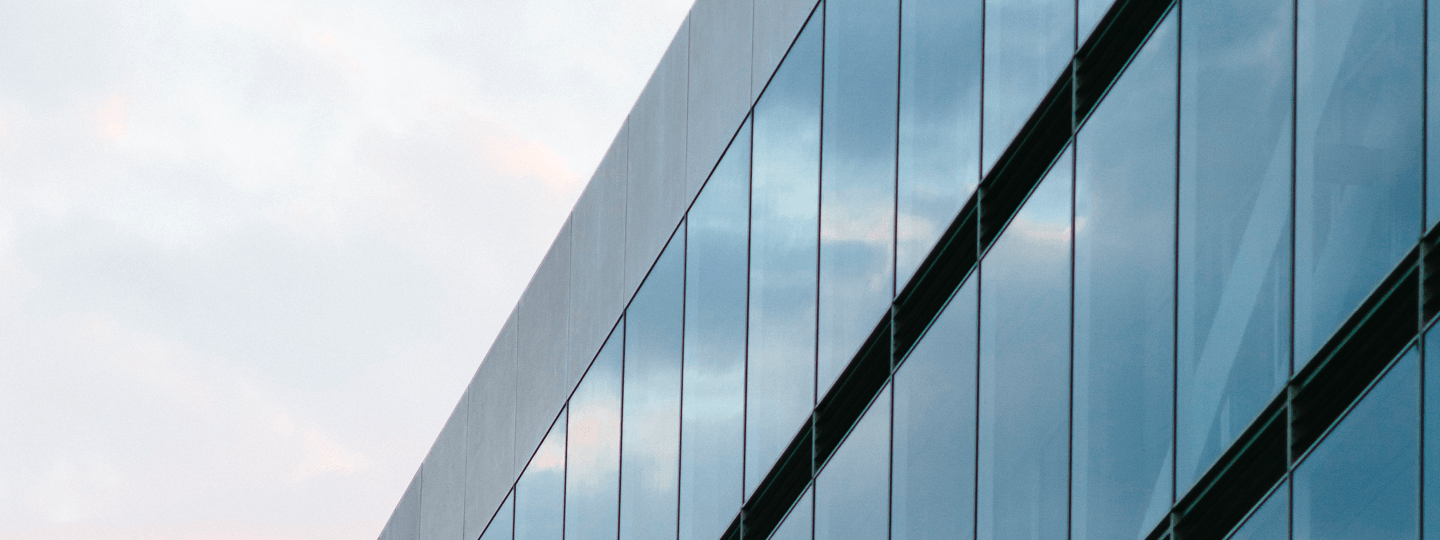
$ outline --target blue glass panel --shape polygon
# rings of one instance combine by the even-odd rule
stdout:
[[[891,408],[891,391],[888,387],[882,391],[825,465],[816,479],[813,489],[815,500],[815,538],[829,540],[862,540],[887,538],[889,507]]]
[[[624,327],[623,320],[607,340],[569,400],[568,465],[566,480],[565,535],[568,540],[613,540],[617,538],[619,491],[621,392],[621,368]]]
[[[626,320],[622,414],[620,536],[621,540],[656,540],[677,537],[679,447],[679,420],[684,278],[684,223],[659,258],[627,309]]]
[[[786,517],[771,535],[768,540],[813,540],[813,518],[814,512],[813,491],[808,488]]]
[[[514,509],[513,500],[514,491],[512,490],[506,497],[504,501],[478,540],[513,540]]]
[[[751,493],[805,421],[814,405],[819,169],[821,24],[817,15],[805,27],[755,107],[752,185],[747,407],[745,493]]]
[[[686,540],[713,540],[719,537],[734,517],[743,499],[743,458],[746,289],[749,194],[750,130],[747,122],[725,155],[687,215],[686,314],[682,410],[680,537]]]
[[[531,458],[515,487],[515,521],[514,540],[558,540],[562,538],[563,520],[558,518],[563,515],[565,480],[567,415],[563,409],[535,453]]]
[[[1341,421],[1297,467],[1294,476],[1293,512],[1294,540],[1356,540],[1417,538],[1419,515],[1419,353],[1412,348],[1398,363]]]
[[[1431,422],[1440,412],[1440,331],[1436,331],[1433,326],[1425,333],[1424,344],[1424,398],[1423,409],[1424,413],[1423,469],[1424,503],[1423,514],[1425,521],[1423,529],[1426,537],[1440,537],[1435,527],[1440,527],[1440,421]]]
[[[978,512],[977,537],[983,540],[1040,539],[1064,538],[1067,534],[1070,374],[1070,287],[1072,160],[1068,150],[1036,189],[1028,201],[981,262],[981,287]]]
[[[978,185],[979,176],[980,93],[983,1],[979,0],[906,0],[902,5],[900,68],[897,249],[897,289],[904,285]]]
[[[1418,239],[1422,221],[1420,214],[1422,129],[1423,7],[1421,0],[1373,0],[1357,1],[1301,0],[1298,9],[1295,288],[1295,367],[1299,370]]]
[[[1433,228],[1440,219],[1440,135],[1440,110],[1435,109],[1440,106],[1440,38],[1435,35],[1440,32],[1440,9],[1427,8],[1427,29],[1431,29],[1427,38],[1426,123],[1427,136],[1426,141],[1426,229]]]
[[[1229,536],[1227,540],[1289,540],[1289,493],[1290,489],[1288,483],[1280,486]]]
[[[1078,0],[1077,25],[1079,32],[1077,41],[1082,44],[1094,31],[1097,24],[1116,0]]]
[[[1177,17],[1172,14],[1160,25],[1087,122],[1076,143],[1076,211],[1074,297],[1074,412],[1072,539],[1141,538],[1153,528],[1171,506],[1174,363],[1174,291],[1178,45]]]
[[[894,386],[892,502],[892,540],[969,539],[974,537],[976,390],[978,280],[971,279],[960,289],[896,372]]]
[[[895,221],[895,182],[899,0],[830,0],[825,4],[824,95],[820,228],[818,383],[822,395],[844,368],[886,310],[893,296],[894,272],[892,259]]]
[[[985,7],[983,129],[982,147],[984,168],[987,172],[1003,152],[1044,96],[1068,67],[1074,48],[1075,0],[988,0]]]
[[[1291,132],[1293,41],[1293,2],[1289,0],[1188,0],[1183,4],[1181,77],[1177,390],[1177,489],[1183,494],[1239,435],[1288,380],[1290,351]]]

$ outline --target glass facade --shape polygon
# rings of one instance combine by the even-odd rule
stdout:
[[[1440,371],[1428,357],[1440,347],[1440,333],[1420,330],[1434,316],[1427,226],[1436,220],[1440,188],[1428,187],[1428,138],[1427,6],[1423,0],[1193,0],[1121,3],[1098,0],[825,0],[817,4],[653,266],[481,539],[687,540],[742,539],[1322,539],[1419,538],[1440,497],[1440,432],[1422,414],[1440,402]],[[1049,110],[1072,111],[1051,152],[1026,145],[1056,134],[1040,121]],[[1116,67],[1108,80],[1085,71],[1107,62]],[[917,317],[917,297],[937,306]]]

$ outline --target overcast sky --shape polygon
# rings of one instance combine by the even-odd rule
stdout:
[[[689,8],[688,0],[6,0],[0,3],[0,537],[11,539],[374,539]]]

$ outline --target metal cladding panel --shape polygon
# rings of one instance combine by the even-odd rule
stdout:
[[[751,101],[751,65],[754,0],[699,0],[692,9],[690,19],[688,123],[686,140],[687,146],[686,202],[692,201],[743,121]]]
[[[466,449],[466,431],[469,392],[467,388],[440,433],[421,467],[422,478],[420,524],[421,538],[427,540],[462,540],[464,536]]]
[[[626,220],[627,146],[629,127],[628,121],[621,129],[571,214],[572,251],[571,255],[568,351],[572,364],[568,371],[567,387],[573,387],[619,318],[623,303]]]
[[[680,28],[630,114],[629,159],[626,212],[625,275],[624,299],[632,296],[682,217],[688,201],[685,197],[689,22],[688,18]]]
[[[494,511],[499,507],[515,478],[514,440],[516,399],[517,329],[516,314],[512,312],[468,387],[466,453],[464,538],[477,539]]]
[[[384,534],[388,540],[420,540],[420,514],[422,498],[421,488],[423,483],[422,472],[417,471],[401,498],[391,517]]]
[[[754,18],[752,103],[757,98],[776,69],[818,2],[814,0],[757,0],[754,6]]]
[[[517,364],[515,454],[521,463],[538,447],[553,419],[564,404],[570,388],[567,380],[566,337],[569,321],[569,286],[571,266],[571,222],[567,220],[522,296],[518,308],[518,360]]]

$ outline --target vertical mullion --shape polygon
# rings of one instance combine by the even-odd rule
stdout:
[[[1184,33],[1185,29],[1184,12],[1184,0],[1177,0],[1174,10],[1177,20],[1176,32],[1175,127],[1175,172],[1174,227],[1172,243],[1172,271],[1173,275],[1172,290],[1172,363],[1171,471],[1171,502],[1173,508],[1178,498],[1178,374],[1179,370],[1178,355],[1180,259],[1179,249],[1180,237],[1181,188],[1180,184],[1181,170],[1181,153],[1183,86]]]
[[[623,502],[624,478],[623,472],[624,464],[625,399],[626,393],[626,372],[628,332],[628,316],[623,315],[619,325],[621,329],[619,344],[621,356],[620,365],[620,401],[619,432],[617,436],[617,471],[616,510],[616,539],[620,540],[621,528],[620,520],[622,512],[620,507]]]
[[[677,426],[676,499],[676,539],[680,538],[680,527],[681,507],[683,503],[684,477],[683,473],[684,453],[685,363],[685,353],[688,292],[688,266],[689,256],[688,229],[688,210],[687,218],[683,218],[680,227],[675,236],[681,240],[682,244],[680,312],[681,312],[681,333],[678,404]]]

